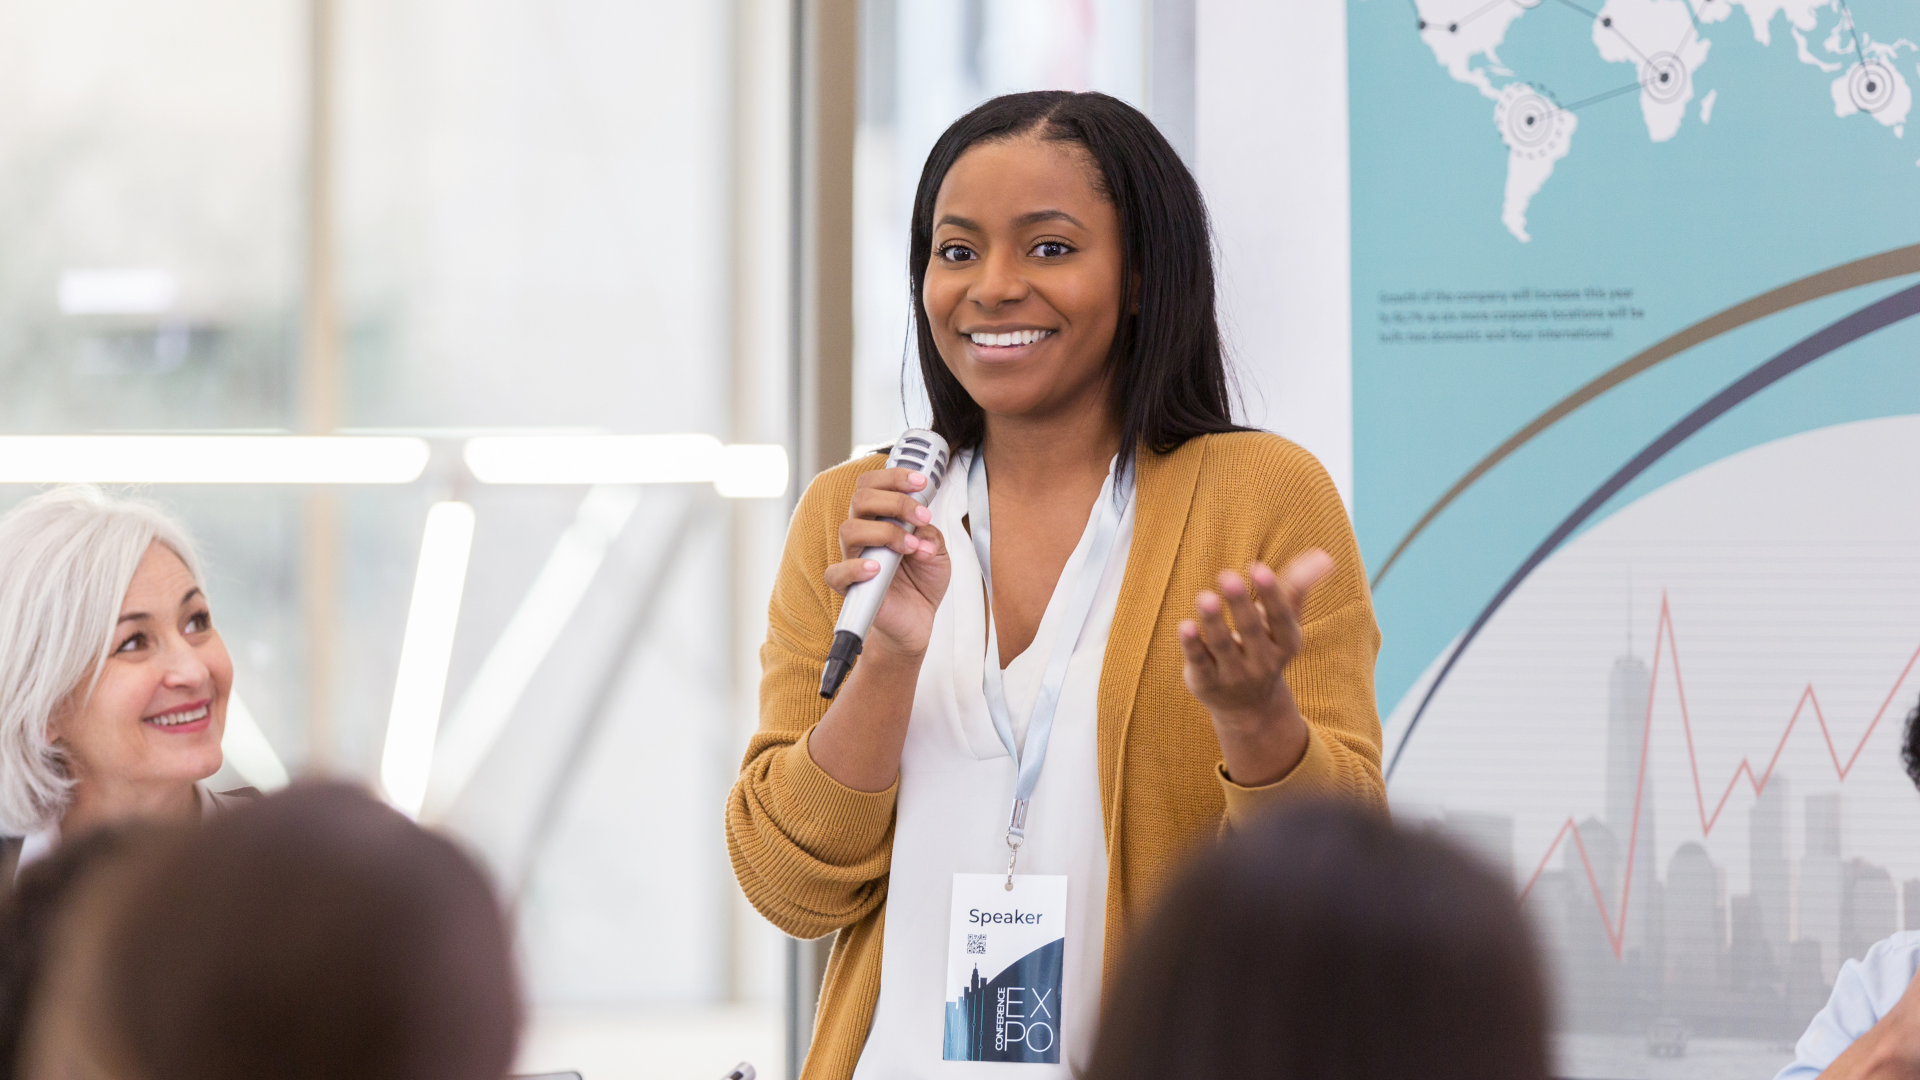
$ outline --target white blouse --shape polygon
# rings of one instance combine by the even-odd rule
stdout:
[[[962,520],[968,515],[967,457],[961,454],[932,505],[933,521],[947,539],[952,571],[950,585],[934,620],[903,749],[885,917],[880,992],[873,1020],[854,1080],[898,1080],[995,1070],[1026,1080],[1077,1076],[1089,1065],[1098,1016],[1107,882],[1107,860],[1097,758],[1097,697],[1104,652],[1122,584],[1134,523],[1134,500],[1129,496],[1094,603],[1069,664],[1042,773],[1031,801],[1018,873],[1068,876],[1068,912],[1061,1005],[1062,1065],[1001,1065],[943,1060],[950,905],[954,873],[1004,873],[1007,865],[1006,824],[1016,780],[1015,764],[994,730],[982,686],[987,620],[982,573]],[[1017,741],[1024,748],[1025,730],[1073,584],[1087,560],[1100,507],[1096,508],[1049,601],[1033,644],[1003,668],[1004,689]]]

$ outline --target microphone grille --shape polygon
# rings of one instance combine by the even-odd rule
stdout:
[[[888,467],[905,467],[926,475],[930,482],[930,490],[937,490],[942,481],[949,462],[949,451],[944,439],[924,429],[909,429],[895,444],[889,456]]]

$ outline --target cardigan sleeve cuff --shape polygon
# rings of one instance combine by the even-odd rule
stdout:
[[[1307,748],[1302,758],[1287,775],[1272,783],[1257,787],[1246,787],[1229,779],[1224,762],[1217,763],[1216,774],[1225,798],[1225,815],[1227,827],[1237,829],[1247,824],[1268,808],[1290,799],[1332,796],[1340,791],[1337,764],[1322,734],[1309,725]]]
[[[843,785],[820,768],[810,755],[809,738],[803,737],[782,750],[773,769],[782,775],[769,777],[781,803],[781,814],[793,841],[816,856],[836,865],[865,857],[884,837],[891,823],[898,792],[898,778],[883,792],[862,792]]]

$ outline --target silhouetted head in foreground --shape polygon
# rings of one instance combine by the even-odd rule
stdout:
[[[0,1080],[14,1077],[33,994],[52,938],[64,912],[92,875],[134,855],[146,845],[165,841],[172,831],[162,826],[130,825],[93,829],[20,872],[0,909]]]
[[[1090,1080],[1218,1080],[1229,1077],[1317,1080],[1543,1080],[1547,1075],[1547,1013],[1535,948],[1510,882],[1432,833],[1397,828],[1383,816],[1339,804],[1290,806],[1226,841],[1187,869],[1137,937],[1108,993]]]
[[[457,847],[351,787],[303,784],[222,816],[86,886],[61,926],[28,1037],[25,1077],[96,1076],[118,1080],[334,1080],[498,1080],[511,1066],[522,1012],[505,922],[486,877]]]

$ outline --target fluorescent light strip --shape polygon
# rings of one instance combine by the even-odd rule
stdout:
[[[463,457],[476,478],[490,484],[629,484],[711,482],[716,475],[724,446],[711,435],[482,436],[467,441]]]
[[[147,315],[165,313],[173,307],[178,297],[178,285],[173,275],[163,268],[69,269],[60,275],[57,292],[59,307],[66,314]]]
[[[786,491],[789,473],[785,448],[775,445],[724,445],[711,435],[681,434],[677,435],[577,435],[481,436],[467,441],[463,457],[475,477],[485,483],[564,485],[587,484],[628,485],[667,483],[713,483],[723,496],[739,498],[777,497]]]
[[[417,816],[425,797],[475,525],[473,508],[461,502],[441,502],[429,509],[401,654],[381,766],[381,780],[389,802],[410,816]]]
[[[641,499],[638,487],[598,486],[591,488],[519,606],[446,723],[435,748],[424,813],[431,818],[441,817],[453,806],[506,727],[531,680],[566,627],[602,565],[609,547],[625,529]]]
[[[418,479],[428,463],[431,449],[423,439],[407,437],[311,437],[267,435],[110,435],[102,436],[0,436],[0,483],[38,484],[76,482],[148,484],[402,484]]]
[[[286,787],[290,780],[288,771],[264,735],[255,718],[236,690],[229,694],[221,746],[225,762],[230,765],[252,786],[265,793]]]
[[[712,482],[719,494],[729,498],[778,498],[786,493],[790,478],[789,458],[784,447],[778,445],[732,444],[724,447],[719,472]]]

